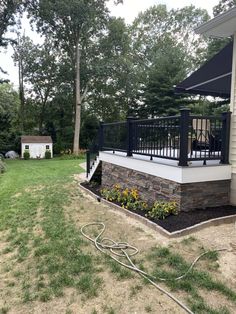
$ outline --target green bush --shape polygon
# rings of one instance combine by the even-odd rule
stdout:
[[[119,184],[115,184],[111,189],[107,189],[105,188],[100,191],[102,196],[106,199],[106,200],[120,203],[123,208],[129,209],[135,211],[139,210],[146,211],[148,207],[148,204],[141,199],[138,190],[134,188],[128,189],[130,188],[122,189]]]
[[[108,189],[109,188],[104,188],[100,190],[101,195],[107,200],[113,202],[118,202],[124,208],[134,211],[140,211],[140,210],[145,212],[145,216],[149,218],[160,219],[164,219],[170,215],[178,215],[178,210],[176,202],[169,202],[157,201],[152,205],[149,206],[149,204],[142,200],[139,193],[137,189],[133,188],[129,189],[129,188],[122,189],[120,185],[116,183],[112,188]]]
[[[0,174],[5,172],[6,171],[6,167],[3,161],[0,159]]]
[[[69,149],[65,149],[65,150],[60,152],[61,156],[60,154],[60,159],[65,160],[69,160],[84,159],[86,155],[86,150],[82,149],[81,148],[78,154],[78,155],[71,153],[73,152]]]
[[[45,159],[51,159],[52,157],[51,150],[46,150],[45,155]]]
[[[30,158],[30,154],[29,150],[26,149],[23,154],[23,157],[25,160],[29,160]]]
[[[174,202],[164,202],[156,201],[151,209],[148,211],[147,216],[147,217],[157,219],[164,219],[171,214],[176,215],[178,214],[177,204]]]
[[[62,160],[72,160],[81,159],[85,159],[85,153],[79,153],[78,155],[72,154],[69,155],[65,154],[61,155],[59,158]]]

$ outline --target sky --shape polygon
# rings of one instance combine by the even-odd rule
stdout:
[[[109,5],[108,5],[112,15],[124,18],[127,23],[131,23],[140,12],[145,10],[151,6],[159,4],[166,4],[168,9],[173,9],[181,8],[185,6],[191,5],[208,10],[209,14],[212,15],[213,7],[220,2],[217,0],[156,0],[125,0],[123,5],[120,4],[116,6],[113,4],[115,0],[110,0]],[[16,89],[18,86],[18,71],[12,59],[13,50],[10,45],[6,50],[0,50],[0,67],[1,67],[8,72],[8,75],[4,75],[4,77],[10,80],[13,84]],[[35,43],[40,43],[41,39],[36,33],[32,31],[28,22],[25,18],[23,22],[22,32],[24,31],[26,36],[30,36]]]

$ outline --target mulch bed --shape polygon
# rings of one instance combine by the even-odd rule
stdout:
[[[149,219],[169,232],[173,232],[181,230],[209,220],[222,217],[226,217],[232,215],[236,215],[236,206],[226,205],[228,206],[223,206],[207,208],[203,209],[200,208],[190,212],[181,212],[177,215],[169,215],[166,219],[162,220],[154,219]],[[100,191],[100,186],[92,186],[87,183],[80,184],[98,196],[98,200],[101,196]],[[145,217],[145,213],[142,211],[133,211],[129,210],[144,217]],[[119,206],[121,204],[115,203]]]

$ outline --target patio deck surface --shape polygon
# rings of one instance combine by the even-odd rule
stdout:
[[[150,156],[137,154],[133,154],[133,157],[127,157],[127,156],[126,152],[115,151],[115,156],[116,155],[124,157],[153,162],[154,163],[165,165],[178,167],[178,160],[174,160],[170,159],[153,157],[153,158],[154,159],[150,160]],[[203,167],[210,166],[217,166],[217,165],[221,166],[220,159],[216,159],[218,160],[207,160],[206,165]],[[202,167],[203,165],[203,161],[200,161],[196,160],[198,161],[193,161],[189,162],[189,167]],[[111,151],[103,151],[106,153],[110,153],[108,154],[114,155],[114,153]],[[172,151],[172,156],[176,155],[178,155],[173,152]],[[195,155],[195,150],[193,153],[194,157]]]

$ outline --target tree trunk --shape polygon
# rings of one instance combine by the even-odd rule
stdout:
[[[43,127],[45,120],[45,112],[46,100],[44,100],[44,102],[42,104],[41,113],[40,111],[39,118],[39,135],[42,135],[43,133]]]
[[[19,73],[19,92],[20,102],[21,124],[21,131],[24,132],[25,126],[25,106],[24,89],[24,82],[23,69],[23,65],[21,53],[19,55],[18,67]]]
[[[76,50],[76,98],[75,117],[75,125],[74,134],[73,153],[77,155],[78,155],[79,151],[79,141],[80,135],[81,115],[81,104],[80,85],[80,53],[79,42],[77,39]]]

